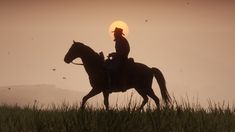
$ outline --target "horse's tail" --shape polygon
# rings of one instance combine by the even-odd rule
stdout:
[[[153,66],[152,70],[155,77],[159,85],[162,97],[165,103],[167,104],[171,102],[171,98],[168,92],[166,87],[166,83],[163,75],[161,71],[158,69],[154,67]]]

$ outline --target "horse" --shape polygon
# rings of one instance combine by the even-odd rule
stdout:
[[[162,73],[159,69],[154,67],[150,68],[144,64],[133,62],[132,66],[123,71],[122,79],[122,83],[121,87],[114,88],[110,88],[110,80],[109,73],[105,65],[104,55],[96,52],[88,46],[80,42],[73,41],[73,43],[64,58],[64,62],[68,64],[72,63],[76,58],[80,58],[86,71],[88,75],[90,84],[92,88],[88,94],[83,97],[81,105],[81,108],[84,108],[86,103],[88,99],[102,92],[104,99],[104,104],[107,111],[109,108],[109,99],[108,101],[109,95],[113,92],[123,92],[129,89],[133,88],[141,95],[143,99],[142,103],[138,109],[141,110],[145,105],[148,101],[148,97],[153,99],[158,109],[160,108],[159,98],[155,94],[152,88],[152,83],[153,77],[155,77],[159,85],[162,97],[165,104],[169,104],[171,102],[171,98],[167,90],[166,85],[165,79]]]

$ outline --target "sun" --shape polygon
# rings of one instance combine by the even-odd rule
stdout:
[[[113,33],[112,30],[113,32],[116,27],[124,29],[123,30],[123,34],[124,32],[125,36],[128,36],[129,32],[129,30],[128,25],[124,22],[120,20],[119,20],[112,22],[113,23],[109,26],[109,30],[108,30],[111,37],[113,37]]]

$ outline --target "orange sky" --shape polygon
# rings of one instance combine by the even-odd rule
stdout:
[[[8,1],[0,1],[0,14],[1,18],[0,25],[0,56],[1,64],[0,73],[1,86],[29,84],[55,84],[59,87],[66,89],[76,90],[86,92],[90,90],[89,82],[86,74],[83,68],[78,66],[68,65],[63,62],[63,57],[74,40],[83,42],[98,51],[103,51],[106,55],[110,52],[114,51],[114,43],[108,32],[109,25],[116,20],[124,20],[128,25],[130,30],[128,38],[131,48],[130,56],[136,59],[136,61],[144,63],[151,67],[153,66],[161,69],[166,77],[169,92],[174,94],[178,97],[187,95],[191,98],[199,98],[199,101],[206,102],[208,98],[218,101],[225,99],[231,102],[235,101],[234,95],[235,61],[234,63],[235,49],[235,3],[231,1],[200,1],[194,0],[168,1],[149,0],[135,1],[101,1],[98,4],[96,0],[58,1],[53,0],[36,2],[10,0]],[[155,81],[154,88],[158,93],[158,88]],[[56,71],[51,70],[55,67]]]

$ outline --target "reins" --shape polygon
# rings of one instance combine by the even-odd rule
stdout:
[[[71,62],[72,64],[77,65],[83,65],[85,64],[79,63]]]

